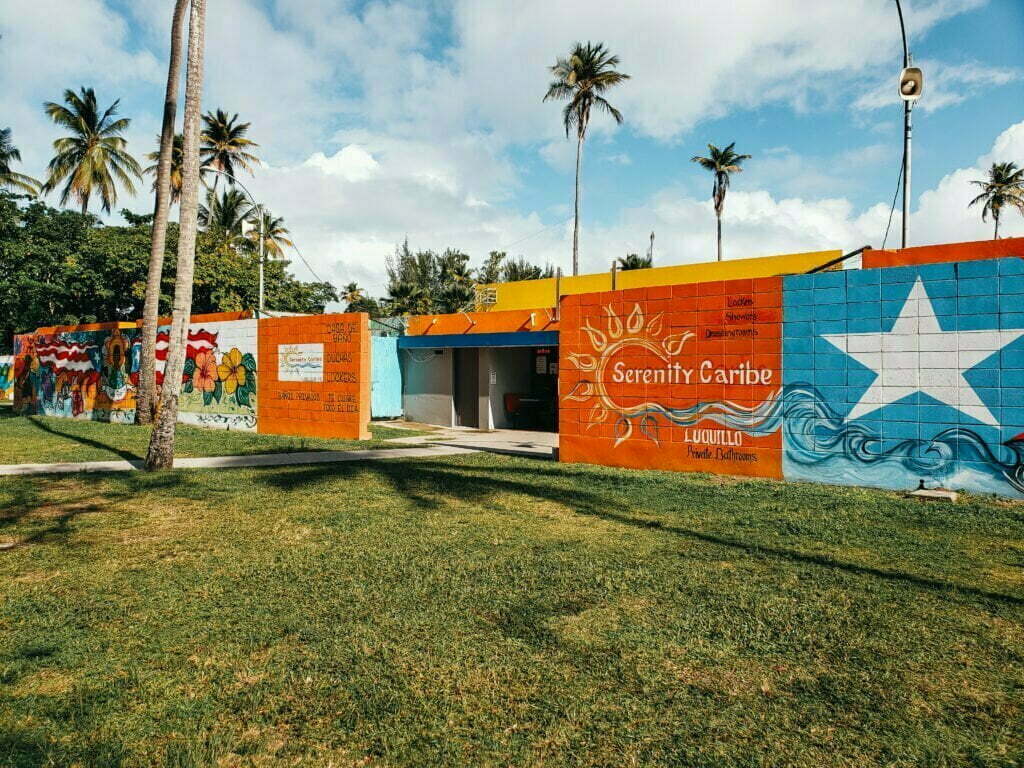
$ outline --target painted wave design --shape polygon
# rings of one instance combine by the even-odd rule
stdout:
[[[1024,442],[1013,440],[993,446],[972,429],[960,426],[944,429],[929,439],[903,439],[886,446],[876,431],[856,422],[848,423],[834,411],[813,386],[795,385],[786,388],[783,400],[785,456],[788,462],[810,468],[843,463],[846,474],[862,483],[881,484],[890,487],[906,487],[922,479],[938,482],[951,481],[970,467],[972,481],[961,485],[972,490],[1005,492],[985,480],[1006,483],[1019,494],[1024,494]],[[817,479],[827,481],[831,479],[826,472]]]
[[[685,409],[670,409],[651,402],[619,414],[618,431],[623,438],[631,431],[635,420],[643,433],[657,441],[657,416],[676,426],[691,427],[705,421],[758,438],[783,429],[787,479],[805,479],[820,482],[840,482],[896,488],[916,487],[920,479],[976,491],[1006,493],[1008,485],[1013,492],[1024,496],[1024,440],[1013,439],[1001,444],[991,444],[973,430],[963,426],[944,429],[929,439],[906,439],[889,443],[875,430],[855,421],[850,423],[834,411],[817,389],[809,385],[790,385],[752,409],[728,402],[704,402]]]
[[[655,403],[648,403],[623,413],[619,421],[638,419],[642,425],[659,415],[675,426],[687,427],[694,426],[704,421],[710,421],[724,428],[740,431],[753,436],[764,436],[775,432],[781,427],[782,415],[780,393],[776,391],[757,406],[750,408],[728,401],[715,401],[699,403],[685,409],[670,409]]]

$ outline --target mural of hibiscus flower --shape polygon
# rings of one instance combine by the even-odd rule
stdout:
[[[242,362],[242,354],[237,348],[233,348],[224,355],[218,368],[218,373],[226,391],[229,395],[234,394],[239,387],[244,387],[247,381],[247,371]]]
[[[192,376],[193,385],[196,390],[205,393],[212,393],[216,387],[218,380],[218,369],[214,355],[211,351],[202,350],[197,353],[195,359],[195,367]]]

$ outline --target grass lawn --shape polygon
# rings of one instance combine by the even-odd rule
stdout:
[[[0,464],[75,462],[99,460],[144,459],[148,448],[150,428],[39,416],[16,416],[9,405],[0,405]],[[425,432],[370,425],[373,439],[365,441],[338,440],[266,435],[260,435],[250,432],[207,429],[178,424],[176,432],[176,457],[202,457],[300,451],[345,450],[396,447],[386,442],[395,438],[419,435]]]
[[[0,765],[7,766],[739,766],[1018,766],[1024,758],[1024,505],[973,496],[954,506],[924,504],[884,492],[594,468],[487,455],[271,469],[0,479],[0,580]]]

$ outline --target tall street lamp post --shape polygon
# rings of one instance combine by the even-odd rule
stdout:
[[[911,66],[911,57],[908,46],[903,13],[900,0],[896,0],[901,32],[904,56],[904,62],[899,83],[899,94],[904,103],[904,131],[903,154],[902,234],[901,247],[907,248],[910,212],[911,185],[912,113],[913,105],[920,96],[923,88],[923,77],[920,69]]]

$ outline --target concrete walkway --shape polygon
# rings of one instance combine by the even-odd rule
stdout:
[[[338,451],[317,451],[200,458],[179,458],[175,460],[175,469],[235,468],[302,465],[405,458],[425,458],[475,453],[472,448],[444,445],[424,445],[405,448]],[[91,472],[123,472],[141,470],[144,464],[141,460],[113,460],[72,463],[0,465],[0,476],[12,476]]]
[[[464,448],[480,451],[511,455],[518,455],[539,458],[553,458],[555,450],[558,446],[558,433],[515,430],[497,430],[485,432],[473,428],[440,428],[426,435],[394,439],[388,442],[409,445],[432,445]]]

